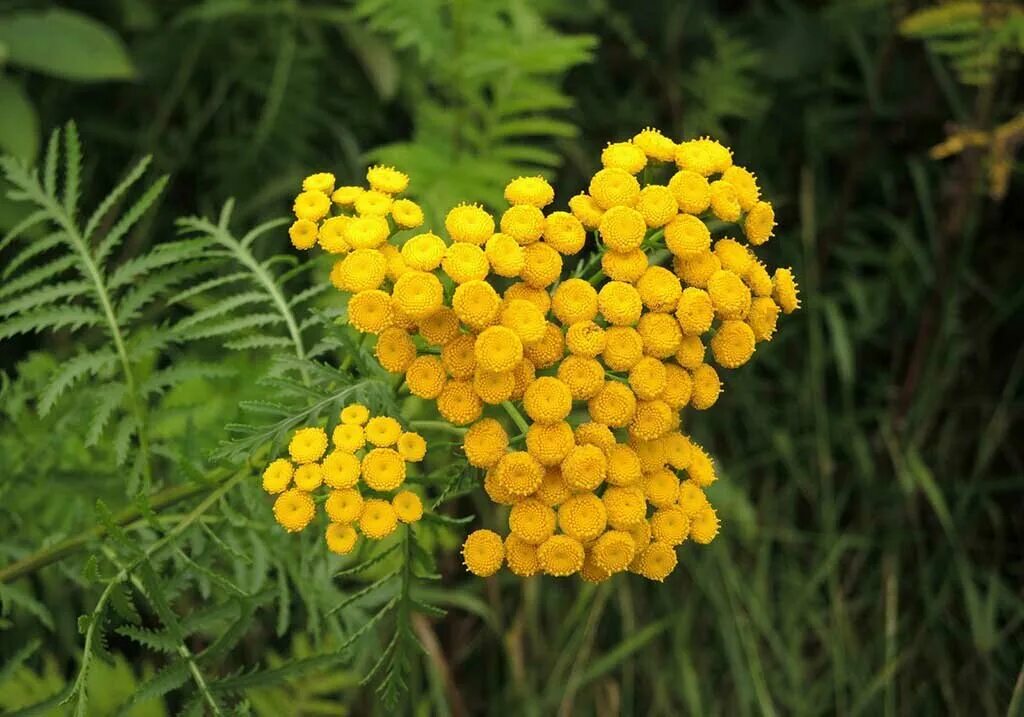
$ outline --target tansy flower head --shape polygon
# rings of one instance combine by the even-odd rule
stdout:
[[[747,322],[753,332],[756,341],[770,341],[776,329],[777,321],[780,311],[779,306],[769,297],[758,296],[752,300],[751,307],[747,317]]]
[[[585,582],[594,584],[598,584],[605,581],[611,577],[611,572],[602,567],[596,560],[591,545],[591,549],[585,549],[585,556],[583,565],[580,570],[580,578]]]
[[[387,270],[387,260],[382,253],[374,249],[363,248],[354,250],[334,266],[331,273],[331,282],[339,289],[353,293],[379,288],[385,279]]]
[[[688,467],[692,457],[693,445],[689,438],[683,435],[677,431],[669,434],[664,437],[662,442],[665,447],[665,455],[668,462],[675,470],[683,470]]]
[[[611,281],[634,282],[640,278],[648,267],[648,258],[645,252],[640,249],[636,249],[626,252],[620,252],[609,250],[603,253],[601,260],[602,271]]]
[[[695,369],[704,362],[705,347],[698,335],[684,336],[675,354],[676,362],[681,366],[688,369]]]
[[[675,314],[684,335],[689,336],[699,336],[709,329],[714,318],[714,305],[710,296],[706,291],[692,287],[688,287],[682,291]]]
[[[383,330],[378,337],[374,352],[378,362],[384,369],[392,373],[404,374],[417,356],[417,350],[412,339],[406,330],[398,327],[391,327]]]
[[[526,390],[523,400],[524,409],[531,419],[540,423],[553,423],[563,421],[572,409],[572,396],[568,386],[556,378],[544,376],[536,379]]]
[[[558,279],[561,274],[563,262],[560,254],[544,242],[535,242],[523,248],[524,266],[520,273],[521,280],[529,286],[538,289],[542,289],[548,286]]]
[[[365,434],[368,441],[378,447],[384,447],[393,445],[398,439],[402,432],[401,424],[395,419],[385,416],[377,416],[368,420],[365,427]]]
[[[343,555],[351,553],[358,541],[358,535],[355,530],[351,525],[339,523],[331,523],[328,527],[325,534],[325,540],[329,550],[337,554]]]
[[[394,167],[377,165],[369,168],[366,175],[367,181],[373,190],[388,194],[394,194],[403,192],[407,189],[409,181],[409,177],[405,174],[395,169]]]
[[[340,413],[340,420],[343,424],[359,426],[365,425],[370,416],[368,408],[365,405],[357,403],[352,403],[343,408]]]
[[[481,529],[473,532],[468,536],[462,547],[462,553],[465,566],[472,573],[480,577],[487,577],[494,574],[500,569],[504,559],[504,546],[500,536],[489,530]]]
[[[708,501],[703,491],[693,480],[688,480],[683,482],[680,486],[678,501],[678,505],[685,515],[692,520],[704,507],[709,505]]]
[[[397,225],[403,228],[415,228],[421,226],[424,221],[424,213],[421,207],[410,199],[398,199],[393,202],[390,208],[391,215]]]
[[[558,526],[564,534],[584,543],[596,538],[605,530],[607,523],[606,511],[600,498],[592,493],[586,492],[574,495],[564,502],[558,509]]]
[[[474,344],[474,352],[476,363],[486,370],[496,372],[511,371],[523,357],[523,348],[521,340],[513,330],[505,326],[498,325],[487,328],[476,337]]]
[[[616,529],[627,529],[645,519],[647,505],[643,489],[637,486],[613,486],[607,487],[602,496],[602,501],[605,506],[608,524]]]
[[[601,209],[606,210],[614,206],[632,206],[636,201],[640,192],[640,187],[636,178],[628,172],[619,168],[607,168],[598,171],[591,180],[589,187],[589,194]],[[578,217],[585,223],[582,217]]]
[[[384,539],[393,533],[397,525],[397,518],[395,510],[388,501],[377,499],[370,499],[365,502],[359,520],[360,531],[368,538],[374,540]]]
[[[639,319],[643,307],[640,295],[633,286],[624,282],[611,281],[604,284],[598,294],[598,304],[601,315],[610,323],[615,325],[628,326],[636,323]]]
[[[318,191],[305,191],[296,196],[293,206],[293,212],[298,219],[304,219],[312,221],[318,221],[324,217],[330,209],[331,202],[328,196],[322,192]]]
[[[673,412],[671,408],[664,401],[657,400],[639,401],[629,428],[630,436],[638,440],[651,440],[659,438],[678,424],[678,413]]]
[[[570,355],[560,362],[557,373],[557,378],[568,386],[574,400],[589,400],[603,387],[605,379],[605,370],[601,363],[595,359],[576,355]]]
[[[763,263],[754,259],[748,266],[746,271],[743,275],[744,282],[750,287],[752,294],[756,297],[770,297],[772,293],[773,287],[771,277]]]
[[[282,459],[278,459],[271,462],[264,471],[262,478],[262,487],[267,493],[275,494],[283,492],[291,482],[294,471],[292,464],[288,460]]]
[[[541,483],[532,495],[532,496],[552,508],[556,507],[570,497],[571,493],[568,485],[563,478],[559,468],[555,467],[548,467],[543,478]]]
[[[351,326],[362,333],[378,334],[390,325],[391,317],[391,296],[383,291],[375,289],[362,291],[353,295],[349,300],[348,309],[348,321]]]
[[[640,574],[653,581],[662,582],[675,568],[677,564],[677,558],[675,550],[671,545],[656,541],[647,546],[640,555],[639,570]]]
[[[560,465],[562,476],[572,490],[587,491],[594,490],[604,481],[607,474],[607,457],[602,449],[594,445],[577,445],[570,450]]]
[[[418,462],[422,461],[425,455],[427,446],[426,442],[420,434],[413,432],[404,432],[399,438],[397,442],[397,451],[405,461],[412,462]]]
[[[360,459],[351,453],[338,450],[328,455],[324,460],[322,466],[324,483],[333,488],[350,488],[358,482],[361,471]],[[339,428],[361,429],[356,426],[340,426]]]
[[[443,346],[460,334],[459,317],[453,310],[447,307],[442,307],[434,313],[418,322],[419,333],[427,342],[436,346]]]
[[[325,503],[325,509],[330,520],[335,523],[346,524],[358,520],[363,508],[363,498],[357,490],[351,489],[331,491]]]
[[[295,489],[289,489],[280,494],[274,503],[273,510],[276,521],[289,532],[298,532],[305,528],[312,520],[315,514],[315,507],[312,499],[307,492]]]
[[[332,173],[317,173],[308,176],[303,180],[302,187],[303,191],[308,191],[319,192],[328,195],[334,191],[335,177]]]
[[[642,465],[636,451],[630,446],[617,443],[606,450],[607,462],[607,480],[611,485],[622,486],[631,485],[638,482],[642,476]]]
[[[406,474],[405,462],[398,452],[389,448],[377,448],[368,452],[362,460],[361,468],[363,480],[371,489],[379,491],[390,491],[395,489],[404,482]]]
[[[544,232],[546,220],[542,211],[536,206],[524,204],[525,205],[514,205],[504,212],[500,220],[501,233],[513,238],[521,245],[530,244],[540,239]]]
[[[575,445],[572,427],[565,420],[555,423],[547,424],[535,423],[530,426],[526,434],[526,445],[528,453],[535,458],[538,462],[547,467],[559,465]]]
[[[554,534],[556,522],[555,512],[548,506],[539,500],[528,498],[517,503],[511,508],[508,521],[510,532],[526,542],[537,545],[545,541]]]
[[[706,177],[693,171],[683,169],[673,175],[669,181],[668,188],[674,199],[680,211],[693,215],[700,215],[710,207],[711,198],[710,186]]]
[[[708,250],[710,246],[710,232],[706,224],[697,217],[687,214],[678,214],[665,226],[664,235],[667,248],[675,255],[683,259],[691,259]]]
[[[441,392],[447,379],[445,368],[440,358],[429,355],[424,355],[416,358],[410,365],[405,374],[406,384],[412,394],[418,397],[426,399],[436,399]]]
[[[346,232],[349,225],[353,220],[351,217],[342,215],[329,218],[320,225],[317,236],[318,242],[323,250],[333,254],[340,254],[349,251],[352,247],[346,239]]]
[[[662,468],[646,475],[642,481],[646,499],[651,505],[659,508],[673,505],[678,498],[679,486],[679,479],[672,471]]]
[[[501,305],[501,298],[489,283],[482,281],[470,281],[457,287],[452,298],[452,308],[459,319],[468,326],[479,332],[496,321]]]
[[[289,444],[289,452],[293,461],[300,464],[314,462],[320,460],[327,448],[327,436],[323,429],[317,427],[301,428],[295,432]]]
[[[726,269],[722,269],[714,273],[708,280],[707,290],[715,309],[716,314],[722,319],[741,319],[745,317],[749,309],[751,301],[751,292],[738,275]]]
[[[614,381],[607,381],[597,395],[588,402],[588,410],[592,419],[607,426],[619,428],[624,427],[632,421],[636,408],[636,398],[628,386]]]
[[[723,172],[732,166],[732,156],[730,150],[711,138],[701,138],[684,142],[677,146],[675,160],[679,169],[689,169],[701,175],[706,176]]]
[[[476,368],[476,360],[474,350],[476,339],[472,334],[461,334],[454,339],[445,344],[441,351],[441,359],[448,374],[454,378],[461,379],[466,379],[472,376]]]
[[[371,249],[380,247],[387,239],[390,229],[386,219],[374,213],[364,212],[364,216],[355,217],[346,223],[344,239],[353,249]],[[366,198],[372,198],[375,193],[367,192],[360,199],[360,203]]]
[[[422,502],[419,496],[411,491],[405,490],[397,493],[392,500],[392,506],[399,521],[409,524],[417,522],[423,517],[423,507]]]
[[[580,220],[572,214],[564,211],[557,211],[548,215],[546,219],[543,237],[546,243],[562,255],[574,255],[583,249],[586,239],[586,230]]]
[[[401,253],[406,263],[410,268],[422,271],[432,271],[440,265],[445,256],[447,247],[443,239],[432,233],[427,232],[415,236],[407,240],[401,248]]]
[[[602,358],[606,366],[613,371],[629,371],[643,357],[643,340],[639,332],[631,327],[623,326],[611,326],[606,331],[606,345],[602,354]]]
[[[647,229],[647,225],[643,216],[639,211],[627,206],[613,206],[605,212],[601,219],[598,229],[602,239],[609,249],[620,252],[626,252],[639,248],[643,240]]]
[[[470,464],[482,468],[488,468],[496,464],[505,453],[508,447],[509,439],[506,432],[499,422],[491,418],[484,418],[471,426],[463,438],[463,448]]]
[[[323,480],[323,474],[321,465],[317,463],[306,463],[297,467],[294,474],[294,481],[296,488],[303,491],[310,492],[314,490],[322,484]]]
[[[457,426],[467,425],[479,418],[482,412],[482,402],[473,389],[472,382],[467,380],[449,380],[443,388],[437,399],[438,411],[444,419]]]
[[[595,422],[586,422],[579,425],[575,431],[575,440],[578,445],[595,445],[603,451],[607,452],[615,445],[616,441],[615,436],[607,425]]]
[[[550,576],[563,577],[571,575],[579,571],[582,567],[585,555],[583,546],[578,540],[566,535],[554,535],[539,546],[538,551],[538,558],[542,571]]]
[[[546,322],[544,329],[544,333],[542,338],[524,348],[524,355],[534,364],[537,369],[545,369],[553,366],[561,360],[564,355],[565,349],[564,336],[560,328],[551,322]]]
[[[504,489],[514,496],[528,496],[538,488],[544,475],[544,467],[530,454],[520,451],[513,451],[502,456],[495,467],[496,475],[498,481]]]
[[[644,354],[661,359],[671,357],[677,349],[683,337],[681,327],[675,317],[668,313],[649,313],[641,316],[636,329],[642,340]]]
[[[743,211],[749,211],[758,201],[760,192],[754,175],[746,169],[736,165],[734,165],[725,170],[722,176],[722,181],[729,183],[734,187],[737,199]]]
[[[297,219],[289,229],[289,235],[291,242],[296,249],[303,250],[307,250],[313,247],[317,243],[318,235],[318,230],[316,222],[308,219]]]
[[[461,284],[471,281],[479,281],[485,279],[491,268],[483,249],[476,245],[463,242],[456,242],[447,248],[441,267],[456,284]]]
[[[649,356],[641,359],[631,368],[628,379],[630,386],[637,397],[643,400],[651,400],[658,397],[665,388],[667,374],[665,365],[658,359]]]
[[[510,533],[505,539],[504,544],[505,560],[510,571],[520,577],[530,577],[536,574],[540,568],[539,560],[537,554],[537,546],[533,545]]]
[[[630,142],[608,143],[601,155],[601,161],[604,167],[620,169],[634,175],[643,170],[647,163],[647,157],[643,149]]]
[[[611,530],[599,536],[591,550],[591,553],[596,563],[611,574],[624,571],[633,560],[636,546],[633,537],[627,532],[616,530]]]
[[[712,352],[717,363],[724,368],[734,369],[746,363],[754,353],[755,343],[755,336],[753,331],[747,323],[737,320],[726,320],[721,323],[711,341]]]
[[[741,209],[735,188],[730,184],[720,180],[710,183],[710,200],[712,212],[717,219],[727,222],[734,222],[740,217]]]
[[[544,315],[550,310],[551,304],[551,297],[547,290],[543,287],[535,287],[523,282],[518,282],[510,285],[504,292],[503,297],[506,301],[521,299],[530,301],[536,304]]]
[[[692,287],[706,289],[708,278],[721,268],[721,262],[711,251],[705,250],[700,253],[683,258],[676,256],[673,261],[673,267],[675,272],[685,284]]]
[[[336,427],[331,435],[335,448],[345,453],[354,453],[366,445],[367,437],[362,430],[362,426],[354,424],[343,423]]]
[[[444,298],[443,286],[434,274],[421,271],[408,271],[395,282],[393,296],[404,313],[415,319],[422,319],[428,317],[436,311],[441,308]]]
[[[589,230],[597,229],[604,211],[589,194],[579,194],[570,199],[569,206],[572,213],[580,222],[583,227]]]
[[[512,370],[499,372],[489,371],[478,367],[474,374],[473,381],[473,389],[483,402],[492,405],[496,405],[510,399],[515,389],[515,379]]]
[[[691,371],[692,385],[691,405],[698,410],[705,410],[711,407],[716,402],[721,391],[721,381],[715,369],[708,364],[704,363]]]
[[[664,388],[658,397],[673,409],[677,411],[689,404],[692,393],[692,380],[690,374],[679,366],[671,364],[665,364],[666,382]]]
[[[771,204],[761,201],[751,207],[744,221],[744,232],[749,242],[755,246],[763,245],[772,236],[775,222],[774,211]]]
[[[500,323],[515,333],[524,346],[536,343],[545,337],[546,329],[546,323],[544,315],[534,303],[521,299],[515,299],[504,302],[500,315]]]
[[[522,270],[525,263],[525,257],[521,245],[512,237],[502,233],[495,233],[487,241],[485,247],[485,256],[493,272],[500,276],[509,278],[518,276]]]
[[[660,162],[669,162],[675,159],[676,143],[656,129],[648,127],[634,136],[632,142],[644,152],[646,156]]]
[[[673,505],[657,510],[650,520],[653,539],[674,546],[681,544],[687,537],[690,527],[690,520],[677,506]]]
[[[648,227],[655,228],[665,226],[678,212],[678,204],[672,192],[668,187],[660,185],[648,185],[641,191],[636,204],[636,208],[643,217]]]
[[[647,269],[637,282],[636,286],[643,304],[652,311],[660,312],[671,311],[675,309],[682,291],[682,287],[679,279],[675,274],[661,266],[655,266]]]
[[[696,542],[702,544],[708,544],[715,538],[718,532],[720,523],[715,510],[710,505],[706,505],[693,516],[690,527],[690,537]]]
[[[362,186],[341,186],[334,190],[331,196],[331,201],[341,206],[348,206],[353,205],[358,198],[365,190]]]
[[[784,313],[789,314],[797,310],[800,306],[800,302],[798,296],[798,288],[791,270],[787,268],[780,268],[775,271],[773,279],[773,297],[775,301]]]
[[[495,226],[493,217],[478,205],[462,204],[450,210],[445,219],[446,230],[453,241],[482,245],[489,239],[494,232]]]
[[[533,177],[519,177],[509,182],[504,190],[504,197],[511,205],[527,205],[542,208],[554,201],[554,191],[550,184],[542,177],[535,176]]]
[[[566,345],[571,353],[578,356],[593,358],[601,354],[606,346],[606,334],[604,329],[591,320],[573,323],[566,332]]]

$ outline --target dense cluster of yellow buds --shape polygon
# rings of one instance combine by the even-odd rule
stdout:
[[[339,554],[348,554],[356,547],[360,533],[368,539],[379,540],[391,535],[399,522],[411,524],[423,518],[423,504],[418,494],[402,487],[406,480],[407,464],[420,462],[426,453],[426,443],[418,433],[404,431],[396,419],[384,416],[371,417],[366,406],[353,403],[341,410],[340,423],[334,428],[330,441],[334,449],[328,453],[329,443],[327,433],[321,427],[304,427],[295,431],[288,446],[290,459],[280,458],[270,462],[263,474],[262,484],[265,491],[277,497],[273,507],[274,519],[289,532],[299,532],[311,523],[316,513],[315,491],[324,485],[328,490],[323,504],[329,521],[325,536],[328,549]]]
[[[520,577],[541,573],[599,581],[626,569],[660,582],[676,567],[676,547],[688,539],[705,545],[718,533],[719,521],[703,490],[717,478],[710,456],[681,431],[681,411],[710,409],[722,391],[719,373],[706,358],[706,337],[714,364],[734,370],[749,361],[757,343],[772,339],[779,314],[798,309],[797,286],[788,268],[770,273],[752,251],[773,236],[774,213],[751,172],[734,164],[729,149],[709,138],[678,143],[648,128],[629,141],[609,144],[587,191],[570,199],[567,211],[544,211],[554,200],[553,188],[540,177],[520,177],[509,182],[504,195],[510,205],[497,220],[480,206],[461,204],[445,218],[445,234],[401,232],[414,224],[400,221],[392,194],[405,190],[408,178],[391,168],[373,167],[367,175],[370,188],[333,188],[333,175],[312,175],[296,200],[292,242],[304,249],[318,240],[326,250],[346,254],[333,269],[330,280],[348,295],[348,322],[360,332],[376,335],[375,356],[386,370],[403,376],[410,394],[435,402],[440,415],[455,426],[469,426],[463,445],[469,463],[485,471],[484,488],[493,502],[509,506],[507,538],[485,529],[472,533],[462,547],[466,567],[479,576],[494,574],[503,564]],[[595,231],[593,261],[577,260],[574,275],[563,278],[563,260],[583,252],[590,231]],[[523,435],[510,438],[502,411],[515,418]],[[711,228],[736,225],[736,234],[712,240]],[[332,202],[355,211],[327,218]]]

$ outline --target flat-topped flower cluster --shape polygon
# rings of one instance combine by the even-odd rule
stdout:
[[[494,503],[509,506],[507,536],[483,529],[470,534],[462,550],[467,569],[480,576],[492,575],[504,564],[516,575],[550,574],[599,581],[626,569],[660,582],[677,566],[676,548],[687,540],[704,545],[716,537],[720,521],[703,491],[717,478],[711,457],[682,430],[684,409],[707,410],[717,401],[722,385],[718,369],[736,369],[750,360],[758,343],[772,340],[779,315],[798,309],[797,286],[789,269],[769,271],[753,252],[773,235],[774,213],[751,172],[733,163],[731,151],[707,137],[679,143],[650,128],[627,141],[608,145],[587,191],[570,199],[567,210],[550,210],[555,192],[542,177],[519,177],[506,186],[507,208],[498,219],[477,205],[462,204],[447,213],[443,235],[412,231],[424,221],[418,205],[395,196],[407,188],[409,178],[390,167],[372,167],[366,176],[370,187],[335,187],[332,174],[311,175],[296,199],[292,241],[300,250],[318,245],[339,256],[330,279],[348,298],[348,323],[360,332],[375,335],[374,352],[382,368],[404,376],[404,389],[435,404],[440,417],[455,426],[467,426],[463,446],[468,462],[484,471],[483,488]]]

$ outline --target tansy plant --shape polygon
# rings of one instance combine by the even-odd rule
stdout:
[[[779,315],[799,308],[797,285],[789,268],[770,272],[753,251],[773,235],[774,213],[750,171],[734,163],[730,149],[707,137],[678,143],[649,127],[628,141],[608,145],[587,191],[569,200],[567,210],[545,211],[555,201],[552,186],[539,176],[512,179],[504,192],[509,206],[497,220],[482,207],[463,203],[446,214],[443,232],[423,231],[424,212],[402,194],[410,178],[392,167],[371,167],[366,186],[336,186],[333,174],[308,176],[295,200],[290,237],[297,250],[319,248],[336,256],[329,279],[347,301],[347,324],[365,335],[381,368],[398,377],[399,391],[433,405],[442,421],[459,431],[467,465],[482,470],[482,487],[493,504],[507,507],[507,536],[483,528],[470,533],[461,550],[468,571],[490,577],[504,565],[524,579],[539,573],[599,582],[625,570],[662,582],[677,565],[676,549],[688,540],[705,545],[716,537],[721,523],[704,490],[717,479],[713,461],[683,430],[683,411],[710,409],[723,389],[718,369],[735,370],[750,360],[758,343],[772,340]],[[355,543],[355,522],[369,539],[384,537],[402,517],[398,499],[362,501],[353,490],[360,466],[365,484],[376,491],[397,489],[404,474],[402,451],[374,448],[358,463],[351,453],[364,439],[343,416],[334,438],[336,450],[318,465],[328,446],[324,431],[311,427],[295,433],[290,450],[299,467],[277,460],[266,469],[265,488],[283,490],[294,473],[295,487],[281,494],[274,507],[278,519],[289,531],[306,526],[315,511],[308,491],[324,481],[337,490],[327,499],[329,548],[344,553]],[[378,447],[399,440],[399,425],[393,422],[390,436]]]

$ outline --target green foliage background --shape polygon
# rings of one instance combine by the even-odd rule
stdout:
[[[361,0],[337,3],[290,0],[95,0],[78,3],[0,2],[0,149],[43,169],[36,175],[5,159],[3,189],[26,201],[0,200],[0,228],[26,231],[0,243],[0,710],[32,714],[513,714],[1024,714],[1024,323],[1021,164],[1009,150],[972,149],[940,162],[926,153],[959,127],[988,131],[1020,114],[1024,12],[1017,2],[755,1]],[[287,536],[277,529],[254,477],[260,462],[293,426],[355,398],[388,408],[388,378],[342,327],[320,262],[297,264],[281,223],[302,176],[321,169],[358,183],[368,162],[392,162],[407,171],[431,221],[463,198],[497,206],[507,178],[539,171],[554,179],[561,203],[584,186],[606,141],[626,138],[650,123],[679,138],[713,132],[758,176],[780,219],[769,261],[795,267],[805,306],[690,428],[715,456],[722,478],[710,491],[726,529],[707,550],[682,550],[681,568],[661,587],[623,577],[595,587],[537,579],[470,580],[454,552],[464,528],[440,518],[393,542],[364,569],[324,551],[319,535]],[[496,519],[450,458],[452,436],[433,432],[428,468],[448,484],[444,515]],[[996,161],[1012,163],[1006,199],[989,198],[985,172]],[[421,406],[389,407],[416,421]]]

